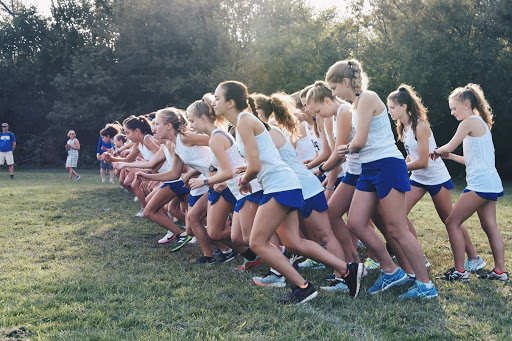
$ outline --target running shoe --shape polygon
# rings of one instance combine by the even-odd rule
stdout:
[[[325,265],[308,258],[304,261],[300,263],[299,264],[299,268],[302,269],[324,269],[325,267]]]
[[[369,270],[374,270],[380,268],[380,264],[379,262],[374,260],[371,258],[367,258],[364,263],[366,269]]]
[[[288,304],[292,303],[301,304],[311,300],[317,297],[318,293],[315,289],[312,284],[306,281],[306,288],[302,288],[298,286],[292,286],[291,288],[292,290],[289,296],[285,299],[280,301],[283,304]]]
[[[509,277],[507,272],[503,272],[502,274],[497,274],[493,268],[493,270],[485,274],[477,276],[480,279],[496,280],[504,282],[509,280]]]
[[[335,280],[331,282],[329,286],[320,287],[320,289],[325,291],[332,292],[348,292],[349,290],[348,286],[345,283],[344,279],[342,278],[335,278]]]
[[[349,295],[354,297],[354,298],[358,296],[363,275],[364,268],[364,264],[360,263],[347,263],[347,274],[344,278],[345,283],[349,289]]]
[[[77,181],[82,177],[80,175],[77,175],[75,181]]]
[[[363,248],[364,246],[364,244],[360,241],[362,240],[358,240],[357,247],[358,248]]]
[[[408,273],[408,283],[407,281],[406,286],[412,287],[411,286],[415,285],[416,280],[416,276],[414,275],[409,275]]]
[[[217,248],[213,251],[213,255],[216,256],[220,255],[222,252],[219,248]]]
[[[215,263],[215,259],[212,257],[202,256],[202,257],[194,261],[191,261],[192,264],[208,264]]]
[[[332,282],[336,280],[336,278],[335,273],[331,273],[333,274],[330,274],[325,277],[325,281],[330,282]]]
[[[198,242],[196,238],[197,237],[192,237],[192,238],[189,243],[190,244],[197,244]]]
[[[188,235],[181,236],[181,235],[177,237],[177,241],[173,248],[172,247],[170,251],[173,252],[177,251],[187,244],[187,243],[191,241],[192,237]]]
[[[255,260],[251,261],[248,260],[244,258],[244,263],[239,267],[234,268],[234,270],[239,271],[248,271],[252,270],[257,267],[262,265],[263,263],[260,257],[258,255]]]
[[[239,253],[233,250],[230,250],[232,251],[227,254],[222,253],[218,259],[217,260],[218,263],[225,263],[229,262],[233,260],[239,256]]]
[[[387,290],[392,287],[402,285],[407,283],[409,279],[408,275],[400,268],[398,267],[392,274],[388,274],[381,270],[381,274],[374,285],[368,290],[372,294]]]
[[[106,183],[106,179],[102,179],[102,183]]]
[[[426,256],[425,254],[424,256],[424,260],[426,268],[428,269],[431,265]]]
[[[135,216],[139,218],[143,218],[145,217],[144,213],[144,209],[142,207],[141,209]]]
[[[479,255],[478,258],[475,260],[467,258],[464,265],[466,270],[470,272],[475,272],[479,270],[484,268],[487,265]]]
[[[166,235],[161,239],[157,242],[160,244],[163,244],[173,240],[176,239],[176,235],[173,232],[169,231],[168,231]]]
[[[431,281],[428,285],[423,283],[419,281],[416,281],[414,285],[410,287],[410,289],[405,293],[401,295],[399,295],[399,298],[423,298],[428,299],[437,297],[438,295],[437,291],[435,287]]]
[[[274,272],[270,271],[270,272],[260,277],[254,277],[252,278],[254,283],[259,286],[278,287],[285,287],[285,284],[286,285],[284,276],[275,274]]]
[[[109,181],[110,184],[114,184],[115,183],[113,179]]]
[[[468,271],[460,272],[455,267],[450,269],[443,275],[435,278],[438,279],[455,282],[455,281],[464,282],[468,282],[469,280],[469,276]]]

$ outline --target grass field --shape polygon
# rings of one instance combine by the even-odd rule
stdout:
[[[175,340],[342,340],[347,339],[380,340],[396,339],[405,340],[500,340],[512,338],[512,284],[479,281],[473,274],[469,284],[436,282],[440,298],[427,301],[397,299],[403,288],[372,296],[366,292],[378,275],[374,270],[365,278],[360,296],[356,299],[321,292],[316,300],[301,306],[283,306],[275,303],[290,289],[259,288],[251,283],[251,276],[268,271],[266,265],[252,273],[237,273],[231,270],[243,260],[239,259],[227,264],[193,265],[189,262],[200,255],[198,246],[187,245],[180,252],[170,254],[168,246],[158,245],[157,240],[164,235],[164,230],[148,220],[134,217],[141,206],[117,185],[101,184],[97,170],[83,171],[80,182],[67,182],[66,170],[30,171],[17,171],[11,181],[5,168],[0,173],[0,340]],[[411,214],[422,246],[432,265],[429,271],[432,278],[444,272],[452,263],[447,234],[427,194]],[[498,224],[505,242],[507,266],[511,271],[512,247],[512,200],[509,194],[498,201]],[[466,224],[478,252],[491,268],[492,259],[486,237],[473,216]],[[305,270],[303,275],[318,287],[325,284],[323,278],[330,270]],[[506,184],[505,192],[512,193],[512,184]],[[453,190],[454,199],[463,187]]]

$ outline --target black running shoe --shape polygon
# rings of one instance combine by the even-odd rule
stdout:
[[[348,274],[344,277],[345,283],[349,289],[349,296],[357,297],[359,292],[364,270],[364,264],[360,263],[348,263],[347,266]]]
[[[319,294],[315,289],[311,283],[307,282],[307,287],[303,289],[298,286],[291,286],[292,291],[286,299],[279,301],[283,304],[287,304],[294,303],[301,304],[313,299]]]
[[[330,282],[334,282],[336,280],[336,276],[335,273],[331,273],[333,274],[330,274],[325,277],[325,281]]]
[[[185,236],[179,236],[175,245],[170,251],[173,252],[177,251],[187,244],[187,243],[191,241],[192,237],[188,235],[183,235]]]
[[[449,269],[444,275],[436,277],[436,279],[438,279],[456,282],[454,281],[464,282],[468,282],[469,278],[468,271],[460,272],[454,267],[454,268]]]
[[[239,256],[239,253],[233,250],[230,253],[226,254],[222,253],[218,259],[217,262],[221,263],[225,263],[229,262],[233,260]]]

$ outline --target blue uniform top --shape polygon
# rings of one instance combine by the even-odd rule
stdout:
[[[105,147],[107,149],[112,149],[113,147],[112,143],[111,142],[107,143],[103,142],[101,135],[98,142],[97,153],[101,155],[105,152],[100,148]]]
[[[0,152],[7,152],[12,151],[13,143],[14,142],[16,142],[16,138],[12,132],[9,132],[5,133],[1,132],[0,135]]]

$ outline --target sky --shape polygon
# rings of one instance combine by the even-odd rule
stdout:
[[[326,9],[332,7],[337,7],[341,10],[350,1],[344,0],[307,0],[311,5],[320,10]],[[43,15],[49,16],[50,14],[51,0],[23,0],[24,3],[29,4],[35,5],[40,10]]]

